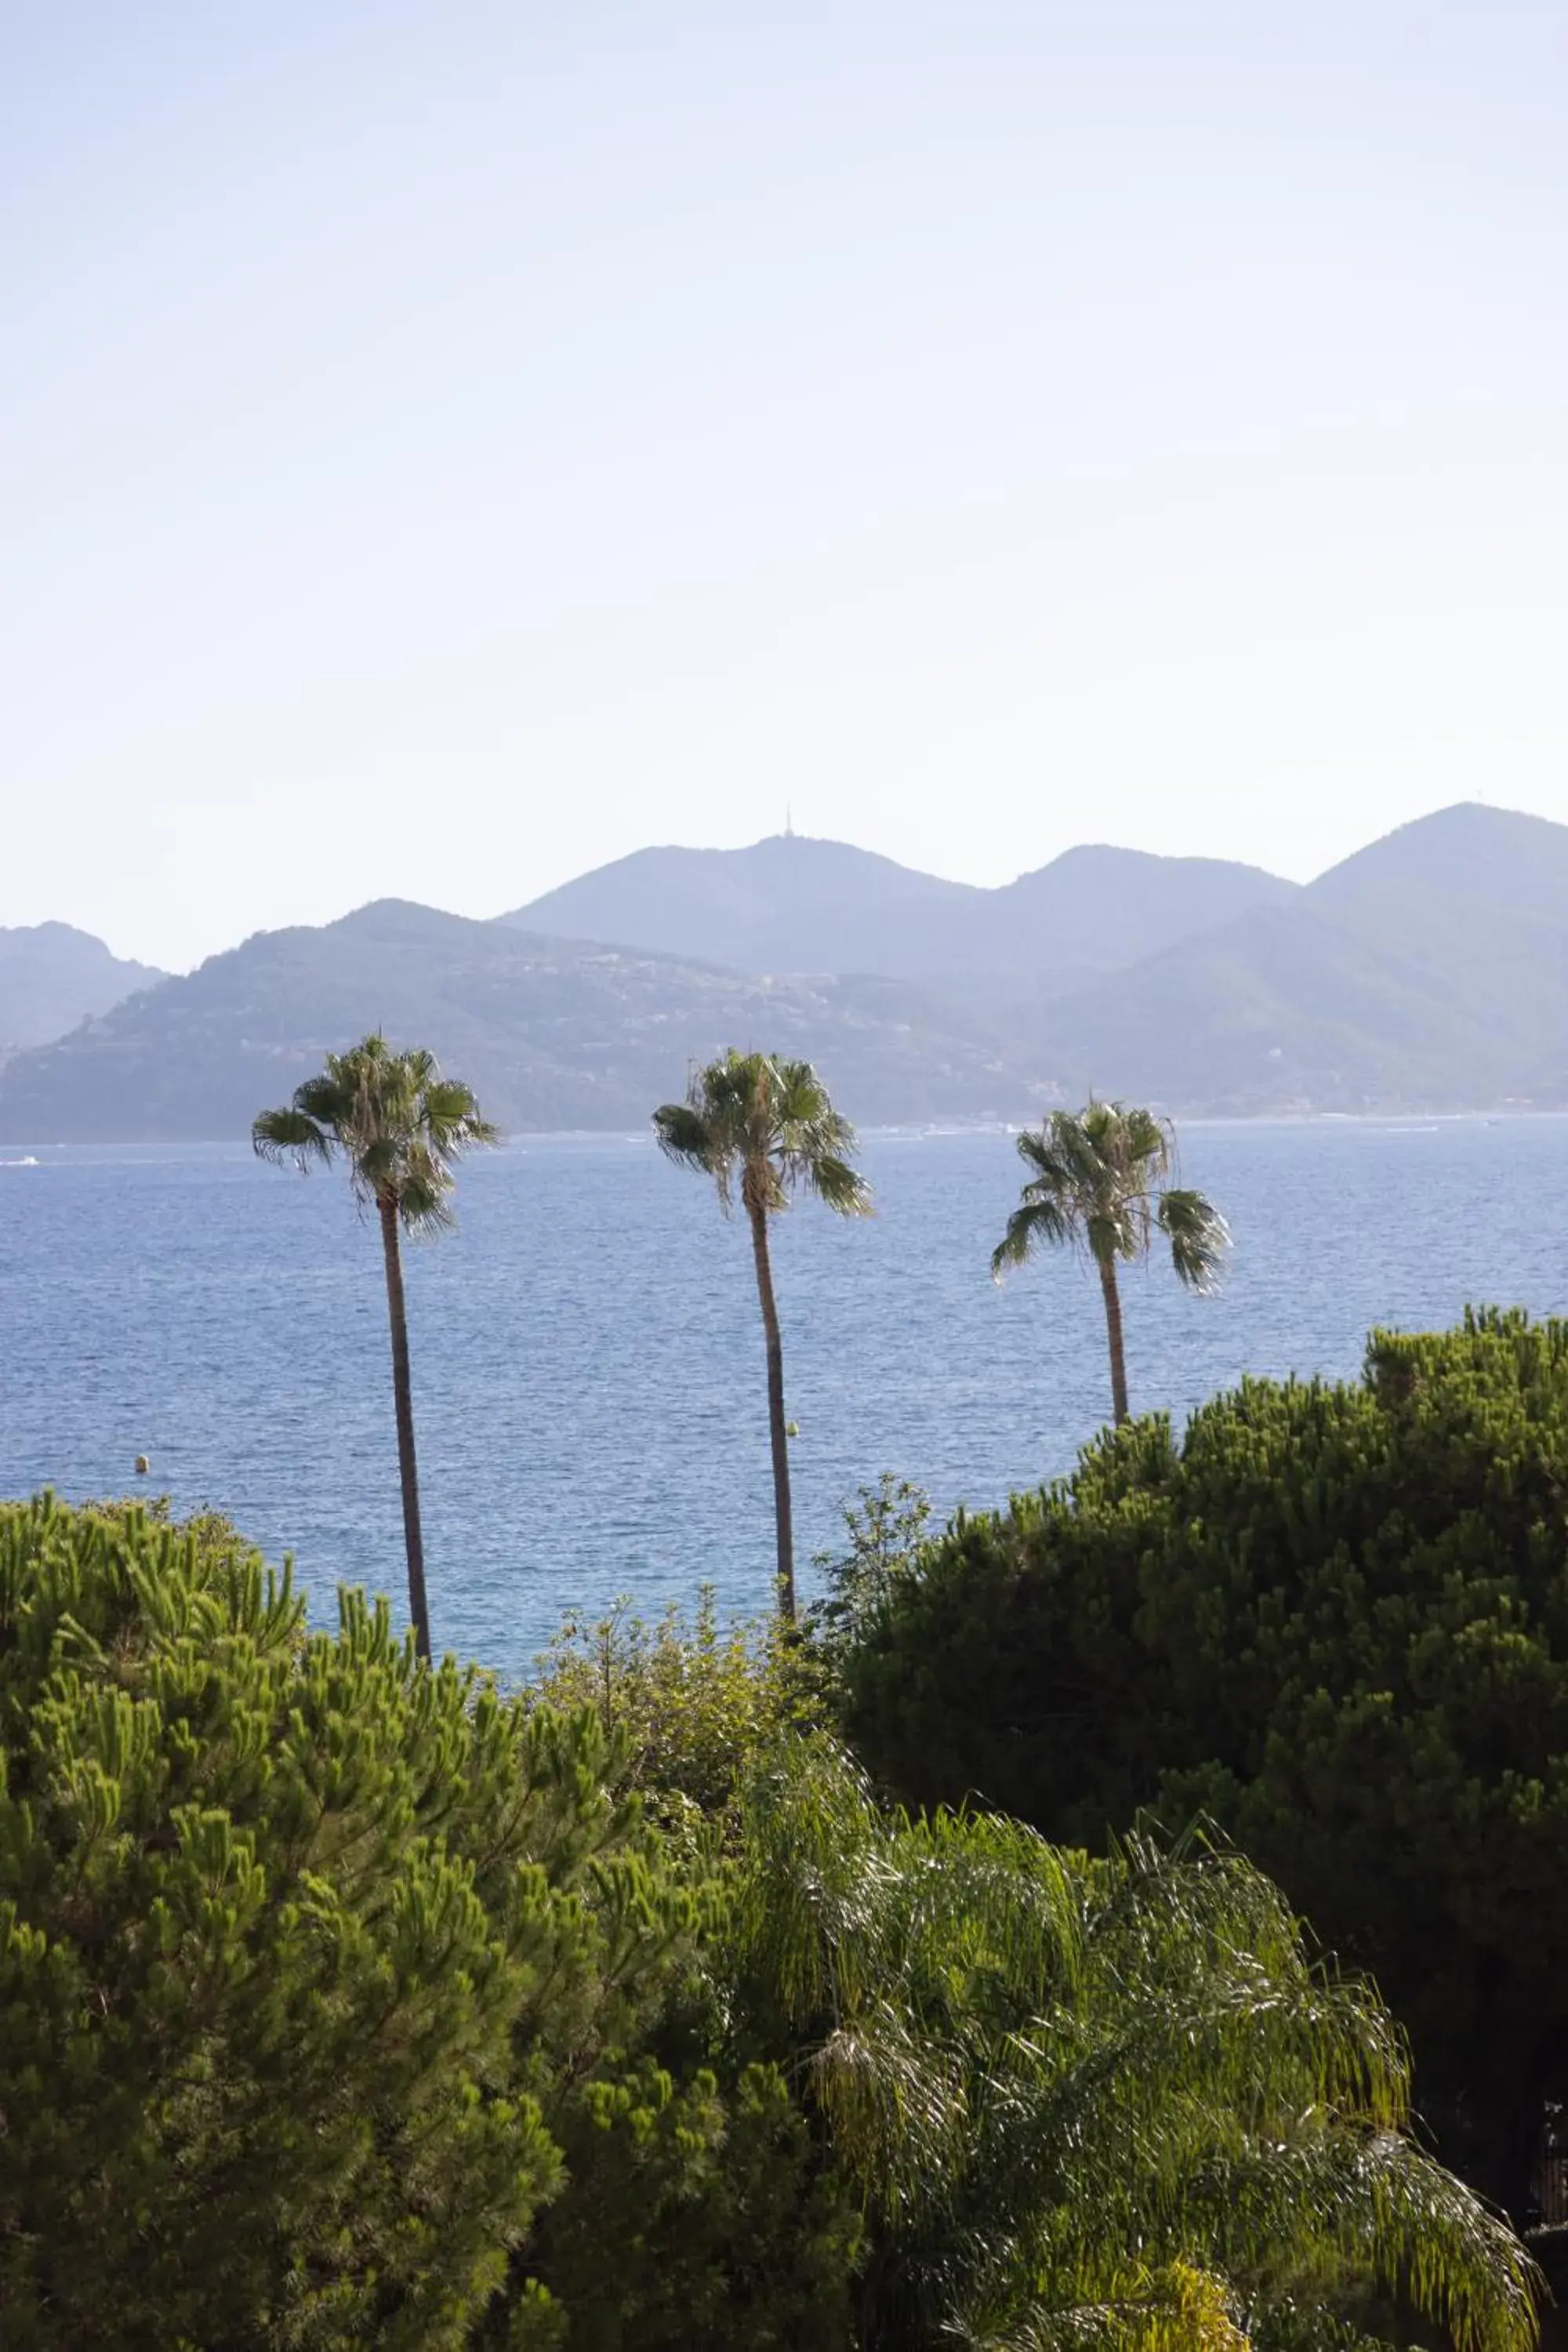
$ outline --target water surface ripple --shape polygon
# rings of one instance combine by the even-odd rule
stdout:
[[[723,1223],[710,1188],[662,1161],[647,1139],[522,1141],[464,1167],[458,1233],[409,1253],[407,1290],[436,1643],[520,1674],[567,1611],[596,1611],[623,1592],[651,1611],[711,1580],[736,1610],[762,1605],[770,1591],[771,1508],[761,1334],[744,1223]],[[335,1174],[301,1180],[259,1165],[241,1147],[91,1150],[33,1148],[0,1155],[0,1493],[52,1486],[72,1498],[130,1490],[136,1454],[152,1457],[151,1489],[228,1511],[272,1557],[292,1550],[320,1619],[339,1580],[402,1592],[401,1531],[379,1244]],[[848,1224],[805,1204],[776,1229],[800,1560],[834,1534],[837,1502],[886,1468],[926,1485],[940,1508],[986,1505],[1064,1470],[1106,1412],[1108,1383],[1097,1286],[1066,1257],[1028,1268],[995,1289],[986,1265],[1023,1174],[1008,1137],[996,1133],[871,1135],[863,1150],[879,1214]],[[1568,1118],[1208,1126],[1184,1132],[1183,1177],[1213,1193],[1237,1240],[1226,1289],[1210,1301],[1184,1295],[1165,1264],[1127,1281],[1126,1316],[1132,1406],[1185,1412],[1244,1371],[1354,1374],[1371,1324],[1431,1328],[1482,1299],[1557,1313],[1568,1307]]]

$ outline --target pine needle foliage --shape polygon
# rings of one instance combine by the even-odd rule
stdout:
[[[473,1674],[420,1668],[380,1605],[346,1592],[336,1633],[310,1633],[290,1581],[239,1543],[162,1524],[135,1510],[72,1510],[46,1496],[0,1514],[0,2334],[26,2347],[438,2347],[465,2344],[564,2174],[551,2121],[629,2026],[648,1983],[693,1935],[696,1903],[659,1873],[605,1778],[614,1762],[599,1722],[505,1703]]]
[[[848,1734],[883,1782],[913,1804],[978,1796],[1060,1838],[1098,1847],[1145,1811],[1173,1830],[1202,1811],[1276,1879],[1329,1948],[1373,1978],[1412,2034],[1417,2105],[1446,2160],[1527,2226],[1531,2218],[1546,2102],[1568,2100],[1568,1326],[1486,1310],[1447,1334],[1373,1334],[1359,1383],[1247,1381],[1201,1408],[1180,1436],[1153,1418],[1088,1450],[1068,1482],[956,1523],[921,1552],[843,1659]]]

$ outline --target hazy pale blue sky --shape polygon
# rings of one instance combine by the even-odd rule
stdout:
[[[1568,16],[1561,0],[1366,0],[726,6],[378,0],[13,0],[0,6],[0,923],[67,917],[140,956],[183,965],[258,927],[324,919],[386,892],[489,914],[648,840],[732,845],[794,821],[963,879],[1001,881],[1083,838],[1244,856],[1304,877],[1398,821],[1465,795],[1568,817]]]

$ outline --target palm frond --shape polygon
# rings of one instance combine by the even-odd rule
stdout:
[[[1143,1190],[1153,1190],[1172,1170],[1174,1154],[1174,1137],[1171,1123],[1141,1107],[1111,1106],[1121,1124],[1120,1148],[1123,1164],[1130,1174],[1136,1172]]]
[[[795,1741],[762,1764],[745,1790],[728,1951],[741,1988],[805,2044],[805,2076],[840,2161],[859,2183],[925,2339],[1026,2352],[1026,2347],[1240,2347],[1252,2320],[1304,2314],[1326,2338],[1347,2299],[1369,2284],[1403,2295],[1466,2352],[1530,2352],[1533,2273],[1508,2230],[1405,2139],[1409,2063],[1402,2035],[1370,1991],[1312,1966],[1282,1894],[1241,1857],[1193,1840],[1173,1853],[1137,1837],[1099,1862],[1055,1849],[1018,1824],[977,1814],[882,1814],[858,1767],[821,1738]]]
[[[1313,2299],[1335,2278],[1375,2282],[1436,2322],[1463,2352],[1512,2352],[1531,2343],[1541,2280],[1524,2247],[1508,2226],[1460,2182],[1396,2130],[1356,2130],[1334,2120],[1304,2116],[1269,2138],[1243,2134],[1232,2154],[1214,2153],[1191,2177],[1194,2202],[1207,2214],[1206,2231],[1214,2255],[1257,2304]]]
[[[260,1113],[252,1123],[252,1147],[258,1157],[279,1164],[292,1160],[303,1174],[313,1161],[330,1164],[334,1153],[334,1138],[305,1109],[299,1107],[297,1097],[296,1106]]]
[[[449,1200],[455,1181],[445,1160],[427,1146],[415,1142],[403,1152],[395,1192],[396,1210],[403,1226],[415,1235],[428,1235],[448,1228],[456,1222]]]
[[[344,1084],[331,1066],[339,1057],[329,1056],[329,1070],[304,1081],[296,1090],[293,1098],[295,1107],[334,1135],[345,1130],[352,1119],[356,1089]]]
[[[1223,1218],[1200,1194],[1177,1188],[1163,1189],[1175,1160],[1175,1137],[1169,1122],[1143,1108],[1092,1099],[1081,1112],[1053,1111],[1037,1130],[1026,1130],[1016,1138],[1016,1148],[1029,1171],[1020,1205],[991,1261],[994,1276],[1025,1259],[1036,1244],[1066,1245],[1100,1265],[1139,1259],[1148,1254],[1156,1224],[1171,1238],[1177,1274],[1191,1288],[1213,1288],[1230,1237]]]
[[[654,1114],[655,1135],[667,1157],[712,1176],[727,1210],[737,1178],[747,1210],[770,1217],[785,1208],[796,1189],[812,1192],[840,1214],[868,1214],[871,1205],[869,1188],[850,1163],[856,1141],[852,1127],[834,1108],[821,1079],[809,1063],[732,1049],[692,1073],[685,1103],[665,1105]]]
[[[802,1177],[804,1187],[837,1213],[849,1217],[873,1214],[871,1189],[865,1178],[846,1160],[826,1152],[813,1156],[803,1163]]]
[[[1242,2323],[1234,2289],[1223,2275],[1182,2260],[1157,2268],[1131,2257],[1095,2280],[1096,2299],[1018,2311],[1016,2297],[1003,2296],[1001,2310],[987,2311],[983,2294],[973,2296],[958,2326],[946,2332],[968,2352],[1250,2352],[1252,2340]],[[1387,2347],[1367,2345],[1364,2352],[1387,2352]]]
[[[1050,1193],[1041,1192],[1038,1197],[1031,1197],[1036,1188],[1030,1186],[1020,1207],[1010,1214],[1003,1239],[993,1253],[991,1262],[992,1279],[999,1282],[1009,1269],[1026,1264],[1037,1246],[1073,1244],[1082,1238],[1068,1204]]]
[[[423,1046],[395,1053],[379,1033],[372,1033],[342,1054],[329,1054],[322,1072],[300,1084],[289,1111],[264,1113],[252,1127],[254,1146],[264,1157],[329,1160],[341,1150],[348,1164],[352,1190],[363,1206],[393,1203],[409,1231],[430,1231],[451,1223],[452,1168],[467,1150],[499,1139],[498,1132],[480,1114],[470,1087],[443,1077],[434,1055]]]
[[[1051,1113],[1038,1131],[1026,1129],[1016,1138],[1016,1149],[1031,1172],[1022,1190],[1020,1207],[1011,1215],[1003,1240],[991,1257],[993,1277],[999,1280],[1007,1268],[1025,1263],[1037,1247],[1060,1245],[1092,1254],[1089,1220],[1108,1197],[1106,1170],[1087,1123],[1089,1114]]]
[[[1034,1171],[1026,1190],[1068,1199],[1083,1187],[1086,1167],[1092,1177],[1093,1160],[1078,1122],[1063,1113],[1055,1113],[1039,1132],[1023,1129],[1016,1139],[1017,1153]]]
[[[474,1148],[493,1145],[500,1139],[500,1130],[481,1115],[472,1089],[463,1082],[439,1077],[421,1081],[417,1089],[418,1122],[433,1147],[444,1159],[455,1160]]]
[[[1210,1293],[1217,1288],[1231,1235],[1224,1217],[1202,1193],[1189,1189],[1172,1189],[1162,1194],[1158,1209],[1159,1227],[1171,1242],[1173,1261],[1178,1276],[1184,1285],[1201,1293]]]
[[[700,1107],[692,1101],[663,1105],[652,1116],[658,1150],[670,1160],[711,1177],[716,1185],[721,1207],[727,1215],[732,1204],[732,1174],[734,1153],[716,1136]]]

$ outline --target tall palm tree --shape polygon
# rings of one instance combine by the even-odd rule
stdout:
[[[685,1102],[663,1105],[653,1116],[658,1144],[668,1157],[712,1177],[725,1214],[731,1210],[736,1184],[750,1223],[756,1280],[765,1335],[770,1426],[775,1504],[777,1576],[780,1609],[788,1620],[796,1615],[791,1496],[779,1324],[771,1268],[768,1221],[787,1208],[796,1191],[812,1193],[840,1215],[870,1213],[870,1188],[851,1164],[856,1138],[810,1064],[731,1050],[692,1075]]]
[[[1190,1838],[1172,1852],[1137,1837],[1101,1859],[1051,1846],[1026,1826],[986,1812],[889,1813],[851,1759],[822,1739],[797,1739],[760,1759],[740,1793],[736,1876],[720,1965],[726,2015],[759,2018],[824,2124],[836,2162],[860,2191],[869,2238],[860,2340],[870,2351],[941,2343],[973,2352],[1247,2352],[1251,2342],[1373,2349],[1373,2338],[1345,2326],[1371,2293],[1403,2298],[1458,2352],[1533,2352],[1536,2273],[1511,2231],[1409,2138],[1409,2061],[1403,2034],[1372,1991],[1314,1964],[1283,1895],[1245,1859]]]
[[[431,1656],[400,1241],[402,1233],[430,1234],[452,1225],[453,1168],[467,1150],[498,1140],[498,1130],[482,1118],[468,1086],[442,1076],[434,1057],[423,1048],[395,1054],[377,1033],[342,1055],[328,1055],[324,1072],[297,1087],[290,1107],[261,1113],[253,1123],[253,1146],[259,1156],[274,1161],[294,1160],[304,1173],[315,1160],[327,1165],[342,1153],[356,1203],[376,1213],[382,1237],[392,1346],[394,1388],[411,1617],[419,1656]]]
[[[994,1279],[1027,1260],[1038,1244],[1067,1245],[1089,1258],[1099,1272],[1107,1321],[1115,1424],[1123,1424],[1129,1412],[1118,1264],[1147,1257],[1156,1229],[1169,1240],[1176,1273],[1184,1285],[1203,1294],[1215,1289],[1230,1236],[1224,1218],[1202,1193],[1167,1183],[1174,1163],[1174,1137],[1170,1123],[1143,1108],[1092,1100],[1083,1112],[1053,1111],[1037,1132],[1026,1129],[1016,1138],[1018,1153],[1032,1172],[991,1261]]]

